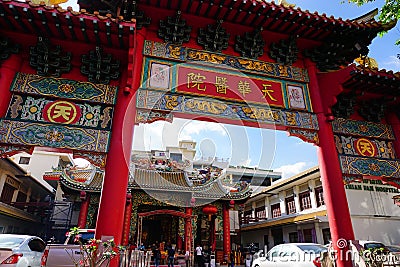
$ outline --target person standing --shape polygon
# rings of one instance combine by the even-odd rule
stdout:
[[[188,249],[185,253],[185,259],[186,267],[190,267],[189,266],[190,253]]]
[[[196,251],[196,258],[197,266],[199,267],[203,267],[203,250],[200,244],[199,243],[195,249]]]
[[[230,266],[233,267],[235,266],[235,257],[233,249],[230,253]]]
[[[155,267],[159,267],[161,257],[161,253],[159,248],[157,244],[156,246],[154,246],[153,250],[153,254]]]
[[[168,267],[174,267],[175,251],[172,246],[170,246],[167,251],[168,263]]]

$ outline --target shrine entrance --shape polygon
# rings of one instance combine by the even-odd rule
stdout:
[[[177,243],[179,224],[179,218],[184,219],[185,231],[184,242],[188,248],[193,247],[192,222],[192,216],[186,213],[174,210],[161,209],[159,210],[154,210],[147,212],[142,212],[138,213],[137,236],[136,243],[138,248],[141,244],[151,246],[154,244],[159,244],[160,250],[164,251],[168,248],[166,247],[174,245],[177,251]],[[175,225],[175,227],[171,226]]]

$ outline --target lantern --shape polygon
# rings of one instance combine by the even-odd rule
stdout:
[[[204,214],[208,215],[209,219],[210,221],[211,219],[211,215],[212,215],[216,214],[218,210],[216,206],[214,205],[209,204],[205,206],[204,206],[202,210]]]
[[[193,207],[195,206],[196,200],[193,196],[190,201],[190,206]]]
[[[234,208],[235,204],[235,201],[234,200],[230,200],[229,205],[230,208]]]

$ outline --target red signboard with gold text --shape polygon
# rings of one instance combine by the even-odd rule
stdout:
[[[284,107],[284,102],[282,84],[281,82],[268,79],[261,79],[251,78],[240,73],[236,74],[220,72],[210,71],[204,69],[181,66],[177,66],[177,87],[176,91],[186,93],[208,96],[230,100],[270,104],[271,106]]]

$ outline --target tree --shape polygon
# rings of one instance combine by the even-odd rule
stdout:
[[[384,23],[388,23],[392,21],[398,21],[400,18],[400,1],[398,0],[385,0],[385,3],[381,9],[379,13],[379,17],[380,21]],[[375,0],[349,0],[347,1],[352,2],[360,6],[367,3],[371,2],[375,2]],[[400,45],[400,39],[396,40],[396,45]],[[385,32],[380,33],[384,35]]]

